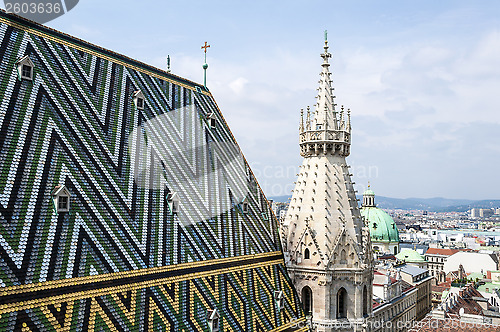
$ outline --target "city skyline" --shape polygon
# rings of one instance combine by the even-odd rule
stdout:
[[[499,60],[500,40],[498,12],[500,5],[492,1],[472,4],[466,1],[399,3],[384,1],[375,3],[314,1],[306,3],[295,1],[267,3],[258,0],[252,7],[218,0],[208,5],[201,2],[171,4],[144,2],[139,6],[132,2],[111,2],[82,1],[72,11],[47,24],[56,29],[164,69],[167,55],[172,58],[172,73],[203,83],[203,52],[200,48],[206,40],[211,46],[207,54],[209,65],[207,83],[267,196],[287,195],[295,180],[299,162],[298,129],[300,108],[314,107],[323,30],[328,30],[332,55],[333,85],[336,89],[338,107],[343,104],[352,110],[353,144],[349,162],[360,193],[369,181],[378,195],[393,197],[437,197],[476,199],[496,199],[498,195],[495,190],[500,184],[495,166],[499,161],[500,116],[495,109],[500,97],[495,93],[500,84]],[[331,21],[316,20],[323,11],[331,11]],[[182,21],[178,12],[190,12],[193,19]]]

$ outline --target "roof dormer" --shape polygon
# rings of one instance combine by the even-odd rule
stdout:
[[[52,193],[52,197],[56,213],[65,212],[69,212],[70,206],[70,198],[71,196],[67,188],[63,185],[58,185],[53,189]]]
[[[145,98],[141,90],[138,90],[134,92],[132,96],[136,109],[143,110],[144,110],[145,102]]]
[[[241,208],[243,213],[246,214],[248,214],[249,210],[249,202],[247,197],[245,197],[241,204]]]
[[[18,76],[20,80],[33,80],[34,67],[34,63],[31,60],[28,55],[27,55],[22,58],[16,62],[17,68]]]
[[[278,311],[279,312],[284,309],[284,304],[285,304],[283,291],[274,291],[274,297],[275,301]]]
[[[207,114],[207,119],[209,127],[212,129],[214,129],[215,128],[217,123],[217,119],[214,113],[214,112]]]
[[[179,195],[175,192],[170,192],[172,193],[168,193],[166,199],[171,213],[173,214],[177,214],[179,211]]]
[[[207,314],[207,319],[210,331],[211,332],[219,332],[220,330],[220,316],[218,313],[217,309],[212,309],[214,310],[209,310]]]

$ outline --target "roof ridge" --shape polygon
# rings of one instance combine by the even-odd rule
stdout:
[[[13,26],[28,33],[39,35],[47,35],[51,40],[65,44],[72,44],[69,46],[92,53],[97,53],[100,57],[120,63],[126,67],[138,70],[144,72],[149,75],[160,77],[166,80],[193,90],[199,87],[205,95],[212,95],[209,91],[205,89],[203,85],[177,75],[173,74],[154,66],[132,58],[123,54],[119,53],[68,34],[12,13],[8,13],[3,9],[0,8],[0,21],[8,25]]]

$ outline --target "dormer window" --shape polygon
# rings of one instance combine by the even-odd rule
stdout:
[[[134,92],[133,97],[134,102],[136,109],[143,110],[144,110],[145,100],[145,98],[141,90],[139,90]]]
[[[212,309],[214,310],[209,310],[207,314],[207,319],[209,327],[210,332],[219,332],[220,330],[220,317],[218,313],[217,309]]]
[[[276,305],[278,309],[278,312],[284,309],[284,305],[285,303],[284,298],[283,291],[274,291],[274,297]]]
[[[248,214],[249,210],[249,206],[247,198],[245,198],[242,203],[241,205],[242,209],[242,211],[244,214]]]
[[[179,196],[177,193],[173,192],[172,192],[168,194],[167,195],[167,201],[171,214],[177,214],[179,211]]]
[[[65,212],[69,212],[70,206],[70,194],[66,187],[63,185],[59,185],[61,186],[56,186],[52,192],[52,197],[56,213]]]
[[[25,56],[16,62],[19,80],[29,80],[31,81],[33,78],[34,64],[29,57],[30,56]]]
[[[213,129],[215,128],[217,123],[217,119],[214,113],[213,112],[207,115],[207,117],[208,123],[211,129]]]

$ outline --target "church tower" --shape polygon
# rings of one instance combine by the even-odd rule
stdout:
[[[361,215],[346,161],[346,157],[350,154],[351,131],[350,110],[345,111],[343,107],[338,113],[335,107],[329,61],[331,57],[325,32],[324,52],[321,56],[323,60],[319,83],[317,102],[314,112],[307,108],[305,120],[302,110],[300,124],[300,153],[304,158],[283,226],[284,249],[290,276],[299,294],[305,312],[310,318],[317,331],[339,331],[338,326],[351,326],[345,330],[356,331],[366,330],[366,320],[372,312],[373,255],[371,249],[369,230]]]

